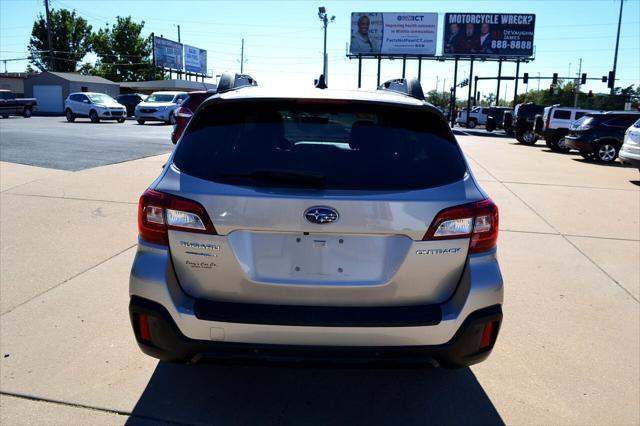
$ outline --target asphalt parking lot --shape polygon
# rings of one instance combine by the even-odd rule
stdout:
[[[128,120],[123,123],[112,121],[102,121],[98,123],[91,123],[89,119],[79,118],[70,124],[64,117],[33,117],[27,120],[16,115],[0,121],[2,136],[0,140],[0,160],[27,165],[64,170],[74,171],[142,158],[166,152],[173,146],[169,138],[172,126],[161,123],[149,123],[140,126],[135,120]],[[25,124],[29,130],[25,133]]]
[[[487,362],[461,370],[287,367],[206,365],[172,365],[144,356],[137,347],[128,320],[128,279],[136,242],[137,198],[159,173],[171,147],[168,126],[141,127],[136,124],[67,124],[62,118],[0,119],[0,126],[0,424],[238,424],[502,424],[640,424],[640,182],[638,169],[589,163],[576,154],[553,154],[542,144],[521,146],[514,139],[478,132],[459,132],[458,138],[477,179],[501,209],[499,255],[505,283],[504,323],[496,347]],[[40,155],[43,163],[20,161],[10,153],[22,142],[34,158]],[[76,140],[88,138],[93,145],[61,154],[71,134]],[[105,161],[102,152],[116,139],[118,161]],[[47,163],[47,152],[56,159],[63,167]]]

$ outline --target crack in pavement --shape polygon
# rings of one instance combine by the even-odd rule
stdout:
[[[557,228],[522,198],[511,189],[502,181],[500,180],[477,160],[465,152],[465,155],[470,158],[490,176],[498,182],[508,191],[519,200],[537,216],[559,235],[577,251],[581,254],[592,264],[635,301],[640,304],[640,300],[633,295],[630,291],[611,275],[575,244],[564,234],[560,232]]]
[[[171,421],[161,418],[149,416],[134,414],[132,412],[106,408],[77,403],[67,402],[59,400],[12,392],[0,391],[0,395],[2,395],[38,402],[43,402],[70,407],[107,413],[125,416],[134,418],[166,423],[175,425],[196,426],[198,424]]]
[[[139,204],[137,202],[117,201],[113,200],[93,199],[79,198],[75,197],[57,196],[46,195],[34,194],[8,193],[7,195],[13,195],[27,197],[36,197],[52,199],[60,199],[76,201],[83,201],[102,202],[118,204],[135,205]]]
[[[11,312],[41,296],[59,287],[64,284],[93,269],[109,261],[131,249],[135,247],[138,244],[136,243],[132,245],[101,261],[96,264],[85,269],[62,281],[57,284],[35,295],[13,307],[6,311],[1,313],[0,316],[3,316]]]

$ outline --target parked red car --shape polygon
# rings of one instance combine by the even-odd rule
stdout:
[[[176,121],[171,137],[173,144],[177,143],[193,114],[201,103],[206,99],[216,93],[213,89],[209,91],[197,91],[189,92],[187,98],[183,101],[178,109],[174,113]]]

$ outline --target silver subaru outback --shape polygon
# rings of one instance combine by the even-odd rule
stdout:
[[[502,319],[503,283],[497,259],[498,209],[476,182],[447,123],[439,111],[425,101],[418,80],[392,80],[375,91],[341,91],[315,87],[305,91],[269,90],[258,87],[249,76],[224,74],[217,92],[198,108],[160,176],[139,199],[139,243],[130,278],[130,315],[136,340],[144,354],[177,363],[203,360],[365,363],[404,363],[450,367],[463,367],[485,360],[495,345]]]

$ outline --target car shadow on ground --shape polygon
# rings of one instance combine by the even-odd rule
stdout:
[[[629,166],[624,165],[615,160],[612,162],[607,163],[583,158],[573,158],[572,160],[577,162],[599,166],[609,167],[624,168],[629,168]]]
[[[136,404],[131,417],[126,424],[130,426],[144,424],[150,420],[194,424],[239,425],[254,424],[326,425],[331,424],[367,425],[456,424],[505,424],[469,367],[456,370],[434,369],[390,369],[256,366],[202,365],[181,365],[159,362],[146,388]]]
[[[119,123],[115,120],[102,120],[96,123],[91,122],[89,119],[84,120],[76,118],[73,122],[70,122],[65,119],[60,121],[60,123],[75,124],[92,124],[96,125],[107,124],[122,124],[124,123]]]
[[[476,136],[484,137],[501,138],[515,138],[511,135],[508,135],[502,131],[498,130],[494,132],[489,132],[483,129],[471,129],[455,127],[451,129],[455,135]]]

